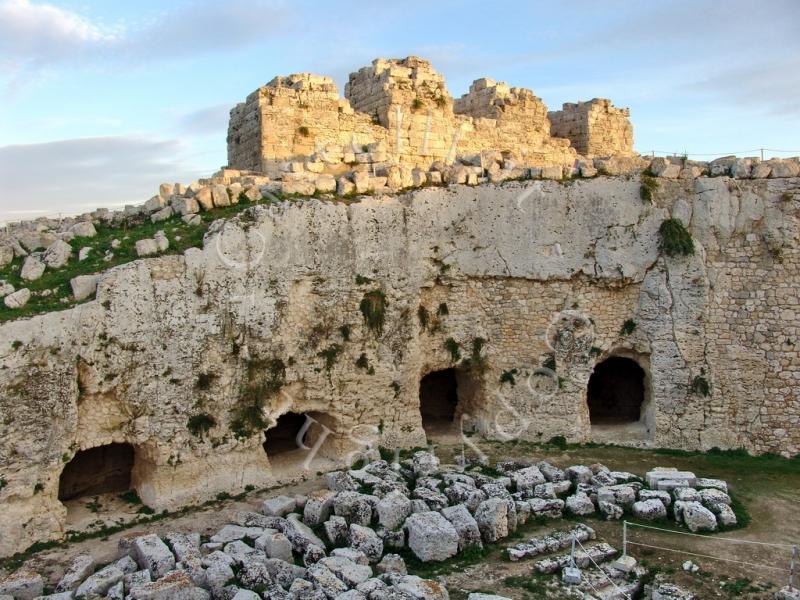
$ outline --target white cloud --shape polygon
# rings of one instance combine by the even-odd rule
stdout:
[[[102,61],[120,61],[165,60],[252,45],[288,33],[290,11],[281,8],[281,0],[229,0],[223,3],[212,0],[195,0],[122,26],[109,27],[72,12],[50,4],[34,3],[29,0],[0,0],[0,66],[13,75],[31,78],[38,71],[57,64],[74,61],[96,64]]]
[[[112,43],[117,40],[117,36],[113,31],[104,29],[77,14],[49,4],[34,4],[27,0],[0,0],[0,56],[5,64],[13,69],[20,65],[29,63],[40,64],[61,61],[72,58],[88,49]]]
[[[125,136],[68,139],[38,144],[0,146],[0,183],[3,193],[0,203],[0,221],[40,215],[73,214],[104,206],[109,207],[142,202],[157,192],[158,183],[178,181],[189,182],[202,174],[188,162],[184,146],[180,140]]]

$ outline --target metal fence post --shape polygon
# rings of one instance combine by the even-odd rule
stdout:
[[[623,519],[623,547],[622,551],[623,551],[622,555],[623,557],[627,556],[627,521]]]
[[[795,575],[795,570],[798,557],[798,549],[797,545],[793,545],[792,552],[792,556],[790,564],[789,583],[789,588],[790,590],[794,589]]]

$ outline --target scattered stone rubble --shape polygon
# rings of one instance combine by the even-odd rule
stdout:
[[[409,575],[402,553],[424,562],[446,561],[467,549],[504,540],[530,519],[559,518],[565,510],[581,515],[599,512],[614,519],[628,512],[645,519],[662,518],[670,507],[675,518],[693,531],[717,529],[717,518],[722,525],[730,503],[726,483],[663,467],[646,473],[645,482],[668,491],[647,489],[634,474],[612,471],[600,464],[572,466],[563,471],[544,461],[536,464],[498,463],[499,476],[485,475],[480,468],[442,469],[435,455],[419,450],[408,460],[392,465],[380,459],[358,469],[327,473],[327,487],[305,496],[276,496],[263,501],[260,512],[238,512],[229,524],[207,538],[198,533],[132,534],[120,539],[118,560],[98,566],[90,556],[78,556],[67,567],[53,594],[44,596],[45,582],[42,575],[23,569],[0,581],[0,598],[71,600],[113,599],[148,600],[188,599],[192,600],[257,598],[378,600],[387,599],[448,599],[448,592],[440,582]],[[619,552],[607,543],[595,543],[595,531],[583,523],[517,544],[507,549],[511,561],[538,557],[532,567],[541,574],[559,574],[574,561],[586,574],[575,590],[588,599],[590,589],[608,590],[598,597],[613,598],[620,591],[635,593],[644,570],[633,560],[611,561]],[[654,587],[652,598],[684,598],[666,584]],[[573,558],[568,550],[575,538],[578,548]]]
[[[344,172],[338,168],[336,176],[320,172],[329,166],[329,156],[314,153],[282,165],[279,179],[274,180],[262,173],[224,168],[209,178],[199,180],[187,186],[177,183],[160,185],[158,194],[139,206],[130,205],[116,211],[103,208],[74,217],[55,219],[45,218],[8,224],[0,235],[0,267],[6,266],[18,257],[23,260],[20,275],[24,281],[36,281],[48,270],[63,269],[71,260],[85,260],[91,248],[83,246],[75,256],[68,241],[96,236],[96,225],[120,226],[149,220],[156,223],[178,214],[185,223],[196,225],[201,221],[198,213],[237,204],[241,201],[276,201],[287,194],[308,196],[323,194],[331,197],[370,194],[388,194],[422,186],[455,184],[476,185],[513,179],[557,179],[611,175],[633,175],[644,173],[660,178],[683,179],[724,176],[739,179],[786,178],[800,176],[800,158],[772,159],[725,157],[709,162],[690,161],[681,157],[649,158],[627,154],[589,159],[579,158],[570,166],[524,167],[516,160],[496,152],[482,152],[450,164],[439,161],[426,170],[405,165],[365,162],[367,169]],[[0,296],[8,309],[24,308],[33,293],[28,287],[18,289],[0,279]],[[137,241],[134,248],[139,257],[154,256],[169,249],[170,241],[162,230],[153,237]],[[80,301],[92,297],[96,289],[97,273],[71,282],[73,300]],[[381,158],[380,147],[376,146],[369,153]],[[52,289],[34,293],[49,295]],[[103,258],[112,260],[113,252]]]

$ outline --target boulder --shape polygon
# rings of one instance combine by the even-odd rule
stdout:
[[[354,587],[366,581],[372,577],[372,570],[369,566],[358,564],[346,558],[339,556],[332,556],[321,559],[318,563],[327,568],[346,584],[350,587]]]
[[[67,243],[62,240],[57,240],[45,250],[42,256],[42,259],[46,266],[53,269],[61,268],[67,264],[72,254],[72,247]]]
[[[309,527],[301,522],[299,514],[291,513],[286,520],[286,525],[283,532],[292,543],[294,551],[303,552],[310,546],[325,547],[324,542],[318,538]]]
[[[430,475],[437,472],[440,464],[439,459],[432,453],[425,451],[417,451],[412,458],[412,469],[415,475],[420,476]]]
[[[378,503],[376,507],[379,523],[388,530],[394,530],[402,526],[406,519],[411,513],[411,500],[400,492],[394,491],[383,497]]]
[[[407,568],[404,559],[400,556],[396,554],[386,554],[376,566],[376,572],[380,574],[390,573],[394,573],[402,575],[407,575]]]
[[[223,185],[217,184],[211,186],[211,194],[214,206],[217,207],[223,207],[230,206],[232,203],[227,188]]]
[[[683,481],[687,487],[694,487],[697,478],[694,473],[686,471],[681,471],[671,468],[656,468],[646,473],[645,478],[648,487],[658,489],[657,483],[662,480]]]
[[[337,187],[337,183],[335,177],[331,175],[326,174],[322,174],[317,177],[314,183],[316,191],[323,193],[331,193],[336,191]]]
[[[334,513],[338,516],[344,517],[349,523],[353,523],[365,526],[369,526],[372,520],[372,504],[366,496],[357,492],[346,491],[338,493],[334,500]]]
[[[654,520],[667,517],[666,507],[662,501],[653,497],[652,499],[636,501],[633,505],[633,513],[635,517],[647,520]]]
[[[546,479],[537,466],[529,466],[531,467],[524,468],[514,473],[512,477],[518,491],[532,493],[537,485],[545,483]]]
[[[328,520],[333,509],[334,500],[336,496],[336,492],[331,490],[322,489],[311,492],[306,501],[303,512],[303,519],[306,524],[310,526],[315,526],[323,523]]]
[[[296,507],[296,503],[295,498],[281,495],[280,496],[268,499],[263,502],[261,512],[268,516],[273,516],[282,517],[294,511]]]
[[[73,296],[76,301],[81,301],[86,299],[96,293],[99,277],[96,273],[92,275],[82,275],[75,277],[70,280],[70,285],[72,290]]]
[[[31,255],[24,260],[20,274],[20,275],[23,280],[30,281],[38,280],[44,273],[46,266],[37,256]]]
[[[594,474],[593,473],[590,468],[582,465],[568,467],[566,471],[566,475],[574,484],[585,483],[589,483]]]
[[[83,554],[75,557],[70,563],[56,586],[56,592],[74,592],[83,581],[93,573],[95,565],[94,559],[91,555]]]
[[[567,497],[565,503],[566,509],[570,514],[583,516],[595,513],[595,507],[590,497],[582,492],[578,492]]]
[[[148,570],[155,581],[175,569],[176,560],[174,556],[167,545],[155,534],[141,536],[133,540],[132,545],[132,554],[140,568]]]
[[[408,532],[408,546],[418,559],[422,561],[442,561],[456,555],[458,551],[459,536],[452,524],[440,514],[436,512],[426,512],[414,513],[406,519],[404,527]]]
[[[449,600],[449,596],[445,587],[434,580],[424,579],[417,576],[407,575],[400,578],[393,586],[400,592],[418,600]]]
[[[205,211],[213,210],[214,205],[211,188],[208,185],[199,189],[195,194],[194,198],[202,209]]]
[[[173,571],[157,581],[147,583],[132,590],[130,596],[131,600],[210,600],[211,596],[209,592],[194,585],[188,574],[182,571]]]
[[[469,546],[475,546],[482,547],[481,537],[481,533],[476,520],[472,516],[466,506],[461,504],[441,509],[441,514],[452,524],[458,535],[459,540],[458,545],[460,551]]]
[[[153,255],[159,253],[159,246],[155,239],[149,238],[138,240],[135,243],[135,249],[137,256],[142,257]]]
[[[195,198],[178,197],[173,200],[171,206],[175,214],[183,216],[200,212],[200,206]]]
[[[638,492],[639,500],[646,500],[655,499],[659,500],[663,503],[666,508],[669,508],[671,504],[671,497],[669,492],[664,491],[643,489]]]
[[[110,589],[119,582],[123,580],[125,573],[122,569],[115,564],[111,564],[98,571],[89,577],[80,584],[75,592],[75,597],[79,600],[84,599],[91,600],[104,597]]]
[[[508,502],[502,498],[490,498],[480,503],[475,513],[475,518],[483,539],[487,543],[492,543],[506,537],[509,533],[508,511],[509,507]]]
[[[714,531],[717,527],[717,521],[715,516],[711,511],[704,507],[698,502],[686,502],[683,507],[682,514],[683,520],[691,532],[706,531]]]
[[[162,222],[168,219],[174,215],[172,206],[167,206],[151,214],[150,218],[152,223]]]
[[[73,225],[69,230],[71,232],[77,237],[94,237],[98,234],[92,222],[88,221],[82,221]]]
[[[356,524],[350,524],[349,529],[348,540],[351,547],[364,553],[371,562],[376,562],[380,559],[383,552],[383,542],[373,529]]]
[[[527,502],[533,515],[537,517],[562,518],[565,505],[564,500],[558,499],[551,499],[533,498]]]
[[[166,251],[169,247],[169,241],[164,231],[160,230],[161,231],[157,231],[153,238],[160,252]]]
[[[293,546],[289,539],[281,532],[266,533],[256,541],[256,547],[261,546],[269,558],[279,559],[289,562],[293,561]]]
[[[348,525],[345,518],[338,516],[331,516],[324,524],[325,535],[332,545],[338,545],[346,542],[348,534]]]
[[[7,595],[11,596],[16,600],[32,600],[37,597],[43,595],[44,584],[44,580],[42,576],[32,571],[25,569],[21,569],[0,579],[0,595]]]
[[[142,211],[148,214],[156,212],[160,210],[165,206],[168,196],[162,196],[158,195],[152,197],[142,205]]]
[[[23,288],[4,297],[4,303],[6,307],[13,309],[22,308],[27,304],[31,296],[31,291],[27,288]]]
[[[348,590],[347,585],[322,563],[317,563],[308,568],[307,573],[308,580],[312,582],[316,588],[322,591],[328,599],[336,598],[340,594],[342,594]]]

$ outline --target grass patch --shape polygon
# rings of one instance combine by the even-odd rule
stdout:
[[[365,294],[362,299],[359,306],[361,312],[366,325],[377,337],[382,336],[385,319],[385,313],[387,302],[386,297],[382,290],[376,289]]]
[[[187,424],[187,428],[192,435],[201,438],[211,429],[216,425],[216,421],[213,416],[206,413],[202,413],[189,417]]]
[[[69,282],[74,277],[101,273],[113,267],[139,259],[134,247],[137,241],[153,237],[157,231],[163,230],[169,240],[169,248],[158,255],[172,255],[181,254],[189,248],[200,248],[209,226],[214,220],[231,217],[255,205],[252,201],[199,213],[201,223],[194,225],[185,224],[178,215],[158,223],[152,223],[144,216],[132,217],[127,223],[115,225],[95,224],[97,235],[93,237],[77,237],[68,243],[72,248],[73,256],[63,268],[46,270],[41,278],[35,281],[24,281],[19,275],[24,258],[18,257],[0,271],[0,277],[13,285],[16,289],[27,288],[31,291],[31,297],[26,306],[18,309],[10,309],[0,302],[0,322],[11,320],[63,309],[76,305]],[[84,247],[92,248],[83,262],[77,259],[78,251]],[[116,239],[119,244],[115,249],[112,244]],[[49,295],[41,295],[45,290]]]
[[[529,575],[521,576],[512,576],[506,577],[503,581],[504,585],[511,588],[515,588],[524,590],[535,598],[547,598],[548,594],[548,588],[547,584],[548,580],[552,579],[552,576],[546,576],[533,572]]]
[[[285,365],[282,360],[273,358],[265,360],[253,359],[247,362],[247,380],[243,388],[238,406],[232,410],[232,419],[230,425],[230,429],[237,438],[246,438],[251,436],[257,431],[266,429],[267,424],[263,416],[263,410],[265,403],[275,395],[285,383]]]
[[[459,344],[452,337],[446,339],[444,343],[444,348],[449,354],[453,362],[457,362],[461,359],[461,355],[460,348]]]
[[[515,386],[516,380],[515,379],[519,372],[515,367],[511,369],[502,371],[499,380],[501,384],[506,383],[510,383],[511,386]]]
[[[423,578],[432,578],[441,575],[445,575],[462,570],[471,565],[475,564],[484,560],[495,548],[488,546],[481,547],[475,546],[469,546],[453,557],[447,560],[439,562],[430,561],[426,562],[420,561],[407,547],[396,551],[405,560],[408,572]]]
[[[681,221],[673,218],[663,221],[659,229],[661,240],[661,250],[670,257],[679,256],[688,256],[693,255],[695,251],[693,241],[690,234]]]
[[[657,179],[649,175],[643,173],[641,177],[640,196],[643,202],[652,203],[654,194],[659,189],[659,184]]]
[[[620,335],[627,336],[633,333],[636,329],[637,325],[635,321],[631,319],[627,319],[622,325],[620,331]]]
[[[323,358],[325,362],[325,370],[329,372],[331,370],[338,360],[339,355],[343,349],[341,345],[337,344],[333,344],[327,348],[317,353],[317,356]]]

